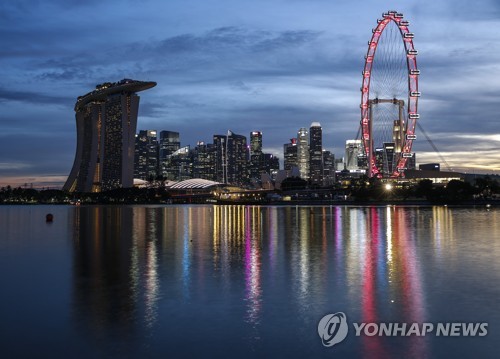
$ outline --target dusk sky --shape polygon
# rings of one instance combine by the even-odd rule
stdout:
[[[462,0],[361,1],[343,0],[201,0],[137,1],[15,0],[0,3],[0,186],[33,183],[39,185],[62,185],[73,166],[76,144],[74,105],[77,97],[91,91],[98,83],[118,81],[125,78],[158,82],[156,87],[141,93],[138,128],[179,131],[182,145],[195,145],[197,141],[211,142],[213,134],[225,134],[228,129],[248,137],[251,130],[263,131],[264,150],[283,157],[282,147],[299,129],[317,121],[322,124],[324,147],[343,157],[345,140],[355,138],[359,126],[361,73],[368,42],[377,19],[387,10],[401,11],[410,24],[421,72],[419,85],[422,96],[419,102],[420,123],[454,170],[496,173],[500,170],[500,39],[500,2],[493,0],[472,1]],[[442,162],[417,128],[418,139],[413,143],[418,163]]]

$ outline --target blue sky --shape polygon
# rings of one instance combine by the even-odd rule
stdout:
[[[263,130],[264,149],[282,157],[282,145],[300,129],[317,120],[323,125],[325,147],[342,157],[345,139],[354,138],[358,129],[361,73],[371,31],[382,12],[393,9],[404,13],[415,35],[422,96],[419,103],[420,121],[452,168],[458,170],[497,173],[500,169],[500,128],[499,124],[500,79],[500,3],[490,0],[475,2],[460,0],[425,1],[255,0],[84,1],[69,0],[27,1],[20,0],[0,3],[0,37],[0,185],[25,183],[56,184],[64,181],[72,166],[76,144],[76,132],[73,107],[77,96],[86,93],[99,83],[127,78],[157,81],[157,87],[142,93],[138,129],[179,130],[183,146],[200,140],[211,142],[213,134],[225,133],[228,129],[247,136],[251,130]],[[414,144],[418,162],[440,162],[439,158],[417,129],[418,140]]]

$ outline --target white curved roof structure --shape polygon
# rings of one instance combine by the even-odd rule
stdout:
[[[190,179],[179,182],[175,184],[170,187],[172,189],[200,189],[207,188],[221,184],[220,183],[204,179],[196,178],[194,179]]]

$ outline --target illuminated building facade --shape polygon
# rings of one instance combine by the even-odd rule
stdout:
[[[258,131],[252,131],[250,134],[250,155],[253,155],[262,153],[262,132]]]
[[[202,141],[199,141],[193,152],[193,177],[208,180],[214,181],[216,177],[215,166],[216,168],[216,160],[215,162],[216,154],[216,147],[212,144],[207,144]]]
[[[385,177],[389,176],[394,170],[396,164],[395,157],[395,144],[391,142],[384,142],[382,148],[375,148],[375,159],[377,166],[382,172]]]
[[[157,130],[142,130],[135,136],[135,148],[134,171],[134,178],[145,180],[150,180],[155,179],[158,175],[158,149]]]
[[[245,136],[235,134],[229,130],[227,135],[213,135],[213,143],[215,147],[216,162],[215,160],[216,180],[218,182],[236,185],[242,185],[247,183],[249,178],[247,170],[248,155],[247,140]]]
[[[63,189],[72,192],[96,192],[133,186],[135,137],[139,104],[139,97],[136,93],[156,86],[156,82],[145,82],[125,79],[115,83],[106,83],[98,85],[94,91],[78,98],[75,107],[77,131],[77,147],[73,167]]]
[[[361,156],[363,156],[362,144],[362,140],[347,140],[345,147],[345,168],[350,171],[360,169],[360,165],[359,161]]]
[[[335,158],[333,154],[329,151],[325,150],[324,149],[322,154],[323,158],[323,185],[326,186],[330,186],[334,184],[335,182]]]
[[[310,137],[309,146],[309,168],[310,180],[312,184],[319,185],[323,185],[323,159],[322,136],[322,128],[319,122],[313,122],[310,127],[309,133]]]
[[[261,173],[265,171],[264,168],[264,155],[262,151],[262,132],[258,131],[252,131],[250,134],[250,151],[249,174],[251,179],[255,180],[260,179]]]
[[[186,146],[180,148],[171,155],[169,159],[169,165],[167,173],[166,179],[175,181],[179,181],[186,180],[192,178],[193,170],[193,160],[192,151],[190,150],[190,146]]]
[[[298,169],[297,144],[297,140],[296,138],[292,138],[289,143],[284,144],[284,169],[288,171],[292,170],[293,167],[297,167]]]
[[[308,132],[306,128],[301,128],[298,132],[298,136],[297,138],[298,142],[297,153],[299,173],[301,178],[305,180],[309,180],[309,143]]]
[[[168,172],[170,165],[170,156],[175,152],[180,149],[180,137],[179,132],[169,131],[161,131],[159,141],[159,171],[162,177],[168,178]]]

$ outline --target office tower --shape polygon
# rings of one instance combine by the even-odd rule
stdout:
[[[250,154],[249,169],[248,167],[250,178],[253,180],[260,180],[261,174],[263,172],[265,172],[264,165],[264,159],[262,151],[262,132],[256,131],[250,132]]]
[[[335,166],[335,171],[338,172],[345,170],[346,163],[344,158],[335,158],[334,162]]]
[[[142,130],[135,136],[135,149],[134,172],[134,178],[145,180],[155,180],[158,176],[158,147],[157,130]]]
[[[321,126],[319,122],[313,122],[310,127],[309,133],[310,137],[309,144],[309,175],[311,183],[317,185],[321,186],[323,183],[323,160],[322,137],[322,130]]]
[[[227,135],[214,135],[213,140],[216,156],[216,164],[215,168],[216,172],[216,181],[236,185],[242,185],[247,183],[249,178],[247,171],[248,154],[247,141],[245,136],[235,134],[230,131],[228,131]]]
[[[394,142],[395,146],[395,152],[397,153],[401,153],[403,145],[404,139],[404,125],[402,119],[397,119],[399,120],[394,120],[393,128],[392,141]]]
[[[216,147],[212,144],[206,144],[201,141],[199,141],[193,152],[193,178],[200,178],[215,181],[216,179],[216,172],[215,174],[216,162],[215,160],[216,156]]]
[[[160,175],[164,178],[168,178],[169,174],[170,160],[170,156],[176,151],[180,149],[180,137],[178,132],[168,131],[160,131],[159,148],[159,169]]]
[[[347,140],[345,147],[345,168],[351,171],[360,169],[359,163],[361,155],[363,157],[362,144],[362,140]]]
[[[381,170],[383,176],[388,177],[392,174],[395,169],[396,165],[395,156],[395,144],[392,142],[385,142],[381,148],[375,148],[375,159],[377,167]]]
[[[383,156],[384,154],[383,160],[384,158],[383,167],[383,172],[384,176],[390,176],[393,172],[395,169],[395,143],[393,142],[387,142],[383,143]]]
[[[406,168],[409,170],[415,170],[416,168],[416,153],[412,153],[412,156],[407,159]]]
[[[169,166],[167,172],[167,179],[174,181],[181,181],[193,178],[193,154],[189,146],[185,146],[180,148],[169,156]]]
[[[324,150],[323,151],[323,185],[326,186],[330,186],[334,184],[335,182],[335,160],[334,156],[330,151]]]
[[[96,86],[95,90],[79,97],[75,105],[75,112],[77,131],[77,145],[74,163],[63,189],[72,192],[95,192],[133,186],[134,164],[134,150],[137,119],[140,98],[136,93],[156,86],[156,82],[145,82],[125,79],[115,83],[104,83]]]
[[[296,138],[292,138],[289,143],[284,144],[284,169],[288,171],[291,171],[293,167],[298,167],[297,143],[297,139]]]
[[[250,155],[258,154],[262,153],[262,132],[258,131],[254,131],[250,133]]]
[[[297,142],[298,141],[297,150],[298,166],[301,179],[309,180],[309,143],[308,132],[306,128],[301,128],[298,132]]]
[[[262,153],[263,159],[263,167],[261,173],[265,173],[269,174],[272,178],[274,178],[279,170],[279,157],[272,155],[274,154],[265,153],[263,155]]]

